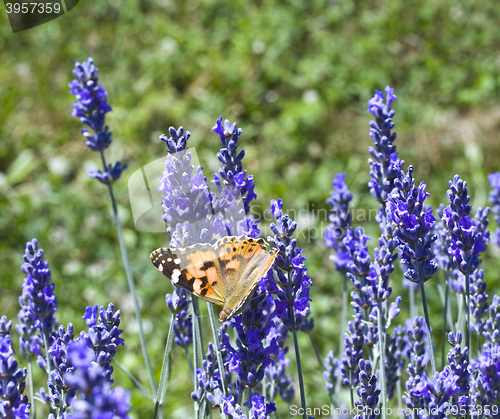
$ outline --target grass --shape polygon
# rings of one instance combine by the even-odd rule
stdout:
[[[488,192],[486,174],[499,170],[500,147],[497,138],[500,121],[498,53],[498,7],[440,0],[432,3],[417,2],[317,1],[224,2],[217,0],[186,2],[116,1],[82,2],[66,16],[27,31],[11,34],[5,13],[1,16],[0,112],[0,305],[4,314],[15,320],[23,275],[20,270],[25,242],[37,237],[49,260],[59,299],[58,317],[61,323],[74,322],[76,331],[82,329],[84,306],[112,302],[122,311],[126,349],[120,349],[116,358],[139,377],[144,377],[139,341],[107,194],[102,186],[88,178],[87,169],[100,167],[99,157],[85,148],[79,122],[70,117],[72,99],[67,92],[73,63],[93,56],[113,108],[107,119],[115,139],[107,159],[124,161],[130,166],[114,189],[141,304],[150,354],[158,382],[169,317],[163,297],[172,287],[149,263],[150,251],[169,242],[166,234],[140,232],[134,227],[128,199],[127,177],[142,166],[166,154],[158,136],[170,127],[182,125],[193,133],[189,145],[195,147],[208,176],[217,170],[218,137],[209,131],[220,114],[243,127],[241,143],[246,152],[245,168],[255,176],[258,199],[253,211],[264,218],[270,199],[282,197],[288,210],[294,210],[304,235],[298,237],[314,284],[311,294],[316,327],[312,334],[322,357],[338,346],[342,278],[334,272],[320,233],[327,224],[325,200],[336,172],[346,171],[348,187],[355,193],[354,207],[359,211],[377,208],[367,189],[369,132],[366,100],[389,83],[399,97],[394,104],[398,151],[406,163],[414,165],[416,182],[426,181],[433,207],[446,200],[447,181],[457,172],[467,181],[474,206],[485,206]],[[191,416],[189,369],[181,349],[173,347],[170,382],[165,400],[171,418]],[[299,334],[308,406],[321,406],[329,401],[307,336]],[[491,246],[483,264],[490,295],[498,292],[498,250]],[[434,335],[440,348],[441,304],[437,292],[428,292],[431,323],[436,324]],[[137,392],[133,393],[134,417],[150,415],[153,406]],[[354,217],[354,222],[363,226],[374,238],[378,233],[376,223]],[[399,270],[393,276],[394,295],[401,293]],[[132,389],[125,375],[116,369],[116,381]],[[269,234],[269,218],[262,221],[262,236]],[[404,310],[399,320],[409,316]]]

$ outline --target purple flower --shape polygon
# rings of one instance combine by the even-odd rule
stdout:
[[[187,348],[192,341],[193,336],[192,333],[192,324],[189,306],[192,299],[186,291],[179,287],[174,287],[173,294],[166,294],[166,302],[167,306],[174,316],[174,335],[175,333],[174,341],[179,347]]]
[[[27,243],[25,251],[24,260],[21,270],[27,275],[24,280],[22,294],[19,300],[21,308],[18,315],[19,323],[16,327],[16,329],[20,335],[20,352],[22,356],[29,360],[36,354],[39,360],[38,365],[44,365],[44,360],[41,353],[41,349],[44,345],[42,336],[45,336],[47,342],[50,342],[53,334],[57,326],[57,320],[54,315],[57,308],[57,296],[53,293],[55,285],[51,280],[51,272],[48,266],[48,262],[44,261],[44,255],[43,250],[38,248],[38,241],[35,239]]]
[[[456,268],[465,275],[470,275],[476,270],[480,263],[479,254],[485,250],[485,242],[489,239],[484,234],[484,219],[481,223],[477,220],[472,222],[470,218],[470,212],[472,207],[468,205],[470,198],[466,187],[467,183],[460,179],[456,174],[453,180],[449,182],[450,189],[447,192],[449,206],[444,209],[442,218],[446,225],[452,236],[452,242],[448,250],[449,254],[452,255],[453,262]]]
[[[267,238],[278,251],[272,270],[268,271],[269,291],[274,293],[278,297],[275,301],[277,315],[290,331],[300,330],[303,321],[309,312],[309,291],[313,281],[306,275],[307,269],[304,263],[306,259],[302,255],[302,249],[297,247],[297,239],[292,237],[297,225],[288,215],[282,213],[283,200],[271,201],[271,212],[276,218],[276,224],[271,223],[270,227],[275,236]],[[274,270],[276,278],[272,275]]]
[[[329,216],[330,223],[324,232],[325,236],[325,242],[327,246],[333,248],[335,254],[331,257],[335,264],[336,269],[340,272],[347,273],[346,265],[349,260],[349,253],[343,242],[347,232],[351,227],[351,215],[349,212],[349,203],[352,199],[352,195],[347,188],[345,181],[345,173],[338,173],[335,177],[332,183],[334,188],[330,193],[330,197],[326,202],[332,206],[332,211]]]
[[[369,181],[368,185],[373,196],[381,205],[385,204],[389,194],[394,186],[394,180],[397,175],[396,167],[402,167],[405,163],[398,158],[395,145],[393,143],[396,138],[396,133],[390,132],[395,125],[392,121],[395,111],[390,109],[392,102],[397,98],[393,93],[394,90],[387,85],[385,89],[386,97],[386,104],[383,103],[384,99],[383,93],[376,90],[375,96],[368,101],[368,109],[367,113],[371,113],[375,117],[375,121],[370,121],[370,136],[375,147],[369,147],[369,151],[373,159],[369,159],[371,180]]]
[[[169,150],[175,150],[170,152],[165,163],[166,169],[159,179],[160,183],[158,190],[163,196],[162,206],[164,213],[163,219],[169,224],[167,230],[171,236],[170,248],[186,247],[196,243],[210,243],[214,241],[214,235],[218,233],[225,236],[225,230],[214,214],[211,197],[208,184],[200,166],[196,167],[191,164],[193,154],[185,149],[187,140],[190,136],[189,131],[184,134],[184,130],[181,126],[177,131],[171,126],[169,132],[170,138],[163,136],[159,137],[169,145]]]
[[[372,374],[372,366],[370,362],[360,358],[359,363],[359,384],[356,388],[356,392],[359,398],[359,399],[355,401],[356,411],[359,412],[364,412],[355,416],[355,419],[375,419],[377,416],[377,409],[376,408],[378,403],[381,390],[377,386],[377,377]]]
[[[414,392],[415,396],[421,398],[430,418],[443,419],[447,417],[447,412],[451,409],[450,398],[459,394],[460,390],[457,384],[458,377],[447,369],[437,373],[433,381],[428,379],[427,375],[424,373],[422,378],[416,386]]]
[[[107,168],[107,169],[104,173],[99,170],[89,169],[88,172],[90,177],[99,180],[102,184],[110,185],[121,177],[122,171],[126,169],[128,165],[122,165],[118,160],[113,167],[110,163]]]
[[[484,408],[489,408],[489,411],[494,413],[491,417],[498,417],[498,409],[496,412],[491,408],[495,406],[498,407],[500,403],[500,346],[497,344],[492,344],[489,342],[483,346],[483,350],[480,357],[477,360],[474,366],[474,370],[476,370],[478,375],[477,378],[478,381],[476,391],[476,396],[480,396],[477,398],[482,401]]]
[[[448,363],[448,368],[456,378],[455,384],[459,389],[456,395],[467,395],[469,392],[469,384],[468,386],[469,374],[467,357],[468,347],[462,348],[461,346],[462,338],[462,334],[459,330],[456,335],[451,331],[448,335],[448,341],[452,347],[449,352],[447,357]]]
[[[267,290],[264,282],[262,282],[256,294],[252,299],[248,309],[230,323],[231,327],[237,331],[236,348],[231,345],[227,334],[223,334],[223,344],[229,355],[229,370],[235,374],[239,392],[243,392],[245,387],[252,388],[262,381],[267,367],[273,362],[271,357],[276,355],[280,350],[277,343],[278,337],[269,338],[269,333],[274,326],[274,319],[276,314],[273,308],[274,299],[267,294]],[[267,344],[263,342],[267,340]]]
[[[470,276],[470,304],[471,314],[475,320],[475,324],[471,324],[471,331],[478,335],[482,334],[484,325],[483,322],[483,318],[487,316],[489,307],[488,302],[488,295],[486,292],[487,285],[484,281],[484,273],[482,269],[479,269]]]
[[[99,70],[93,64],[93,59],[89,58],[86,62],[80,63],[77,62],[73,71],[75,78],[69,85],[70,89],[70,94],[75,95],[76,100],[73,104],[73,117],[79,117],[81,122],[90,127],[96,133],[91,135],[85,127],[82,132],[86,138],[86,145],[91,149],[95,151],[103,150],[109,146],[111,142],[111,134],[105,124],[105,116],[107,112],[111,111],[111,107],[107,103],[107,92],[104,90],[103,85],[99,85],[97,75]]]
[[[489,306],[488,319],[484,323],[482,334],[486,341],[492,345],[498,346],[500,342],[500,297],[494,294],[491,305]]]
[[[120,387],[118,387],[112,390],[110,381],[105,378],[106,373],[101,367],[93,362],[89,362],[86,366],[83,362],[75,371],[64,373],[64,379],[70,386],[76,390],[77,396],[71,403],[72,412],[65,416],[69,419],[93,419],[97,418],[122,419],[127,419],[130,408],[129,400],[130,394]],[[71,357],[72,361],[83,357],[77,351],[85,349],[81,347],[72,353]]]
[[[271,419],[271,415],[276,409],[274,403],[265,403],[265,398],[257,393],[253,393],[252,397],[251,406],[248,401],[243,404],[245,406],[249,409],[249,414],[248,419]],[[231,419],[247,419],[247,417],[241,406],[235,403],[235,399],[232,395],[228,397],[221,397],[223,400],[223,410],[226,415],[230,415]]]
[[[325,369],[323,373],[323,377],[325,382],[326,390],[331,397],[334,395],[335,389],[341,373],[341,362],[335,358],[333,351],[330,351],[324,361],[324,365]]]
[[[429,195],[425,190],[426,185],[422,182],[417,189],[412,175],[413,167],[409,166],[407,175],[400,169],[396,168],[397,176],[394,181],[394,188],[390,194],[386,206],[388,223],[392,223],[395,238],[400,247],[402,263],[406,267],[405,278],[413,282],[425,282],[435,275],[437,268],[437,263],[432,259],[433,255],[431,249],[432,244],[437,238],[432,232],[436,222],[435,218],[432,214],[432,209],[425,208],[424,201]]]
[[[214,199],[214,207],[216,212],[225,212],[238,222],[236,228],[232,222],[225,225],[229,235],[236,235],[245,234],[250,237],[260,237],[260,232],[257,226],[259,220],[254,220],[252,216],[248,216],[250,209],[250,202],[256,198],[254,190],[254,175],[247,175],[246,170],[243,170],[242,161],[245,154],[244,150],[238,151],[238,144],[242,129],[237,127],[236,123],[231,124],[227,119],[222,123],[223,117],[221,116],[211,130],[219,135],[222,147],[217,154],[217,156],[222,166],[219,170],[218,174],[214,174],[214,178],[213,182],[217,185],[220,197]],[[224,199],[224,195],[232,195],[236,192],[235,199],[229,201]]]
[[[267,379],[267,387],[266,391],[259,391],[262,393],[270,394],[271,401],[275,400],[278,393],[282,400],[289,403],[293,400],[295,389],[292,383],[292,376],[286,371],[290,364],[290,360],[286,356],[290,347],[286,346],[288,336],[288,329],[279,318],[276,318],[274,327],[270,329],[267,338],[268,342],[275,340],[279,348],[278,352],[272,355],[273,363],[269,364],[265,371]],[[256,389],[261,390],[258,386]]]
[[[222,405],[223,402],[220,396],[223,394],[221,377],[217,359],[215,346],[211,341],[208,345],[208,351],[206,357],[202,362],[202,368],[196,369],[196,378],[198,382],[197,392],[192,392],[191,396],[193,400],[200,401],[204,394],[214,406]],[[221,348],[221,352],[224,368],[224,376],[227,389],[227,393],[231,393],[232,387],[231,382],[232,376],[229,370],[230,358],[227,347],[224,344]],[[224,323],[218,330],[218,335],[219,341],[226,336],[226,332],[228,323]],[[234,390],[235,394],[238,395],[237,389]]]
[[[13,355],[12,341],[9,335],[11,322],[7,322],[6,316],[3,316],[0,322],[0,326],[7,326],[1,328],[0,335],[0,417],[8,419],[18,419],[29,418],[30,405],[27,396],[22,396],[26,386],[25,380],[27,373],[26,368],[22,369],[18,369],[18,364]]]
[[[489,199],[493,206],[494,218],[497,224],[500,225],[500,172],[496,172],[488,175],[488,179],[492,188],[494,188],[490,192]],[[496,228],[494,236],[493,241],[496,245],[500,245],[500,228]]]
[[[107,101],[107,93],[102,84],[99,86],[97,76],[99,69],[94,66],[92,57],[85,62],[81,63],[76,63],[73,72],[75,79],[69,83],[70,90],[70,94],[74,95],[76,99],[73,104],[73,109],[72,116],[79,118],[81,122],[89,127],[91,131],[86,127],[82,128],[82,133],[85,138],[85,143],[92,151],[100,151],[105,171],[95,170],[89,170],[89,176],[99,181],[104,184],[109,185],[120,178],[122,171],[126,169],[127,165],[123,165],[119,162],[113,164],[106,165],[103,152],[112,142],[111,138],[112,134],[105,122],[105,117],[108,112],[112,110]]]
[[[390,400],[394,397],[394,393],[396,385],[401,376],[401,373],[406,363],[404,355],[407,343],[405,334],[406,335],[404,327],[400,326],[394,328],[392,335],[387,333],[385,354],[386,356],[385,372],[387,395],[388,400]]]
[[[363,355],[363,349],[365,330],[366,327],[362,320],[363,320],[361,313],[357,313],[354,320],[348,322],[347,331],[345,334],[345,345],[344,343],[345,350],[342,356],[342,364],[341,368],[343,384],[346,386],[353,386],[358,384],[359,369],[359,362]]]
[[[413,325],[408,331],[409,349],[407,354],[410,360],[406,370],[409,377],[405,385],[407,394],[403,396],[403,400],[409,409],[416,409],[424,407],[424,402],[421,391],[419,391],[418,384],[424,379],[425,367],[429,359],[426,353],[427,344],[424,339],[425,333],[425,320],[421,317],[416,317],[413,321]]]

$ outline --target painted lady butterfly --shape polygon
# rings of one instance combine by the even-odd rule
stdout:
[[[171,280],[173,284],[181,287],[198,297],[222,307],[219,320],[221,322],[228,320],[244,311],[249,300],[260,280],[270,268],[276,256],[276,248],[266,253],[268,245],[264,239],[256,239],[243,236],[230,236],[219,239],[214,245],[201,243],[184,248],[171,249],[167,248],[160,248],[152,252],[150,256],[153,264],[157,269]]]

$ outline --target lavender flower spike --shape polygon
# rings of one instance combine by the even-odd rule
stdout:
[[[34,354],[38,356],[37,364],[43,369],[47,368],[45,360],[42,356],[41,347],[48,345],[57,326],[57,320],[54,315],[57,308],[57,296],[53,293],[55,285],[51,280],[51,272],[48,266],[48,262],[44,261],[44,255],[43,250],[38,248],[38,241],[34,239],[27,243],[24,258],[24,263],[20,269],[28,276],[24,279],[22,295],[19,299],[21,308],[18,315],[19,323],[16,328],[20,336],[20,354],[30,361]]]
[[[488,175],[488,179],[492,188],[494,188],[490,191],[489,200],[493,205],[494,219],[499,227],[500,225],[500,172],[496,172]],[[500,227],[497,228],[494,234],[493,243],[500,246]]]
[[[337,270],[344,273],[347,271],[346,264],[350,259],[348,250],[343,242],[347,232],[351,227],[351,215],[349,212],[349,204],[352,199],[352,195],[347,188],[345,181],[345,173],[338,173],[335,177],[332,183],[334,188],[330,193],[330,197],[326,202],[332,206],[332,211],[329,216],[330,223],[324,231],[325,237],[325,243],[327,247],[332,247],[335,253],[331,258],[334,262]]]
[[[357,412],[364,412],[355,416],[355,419],[376,419],[378,411],[377,407],[381,390],[377,386],[377,377],[372,374],[372,366],[370,362],[360,358],[359,363],[359,378],[360,384],[357,386],[356,391],[359,398],[355,403]]]
[[[110,386],[111,384],[105,377],[105,371],[99,366],[92,362],[93,356],[91,351],[86,345],[79,343],[75,343],[69,346],[69,355],[70,361],[75,367],[75,371],[66,373],[64,376],[65,381],[73,388],[77,391],[78,398],[71,403],[73,412],[65,416],[69,419],[92,419],[96,418],[129,419],[128,412],[130,408],[129,400],[130,394],[120,387],[111,390]]]
[[[374,160],[369,159],[371,179],[368,184],[370,191],[376,200],[383,206],[394,186],[394,180],[397,176],[396,167],[402,167],[405,163],[398,158],[395,145],[393,144],[396,138],[396,133],[391,132],[394,125],[392,121],[395,111],[391,109],[392,102],[398,98],[393,94],[394,90],[387,85],[385,89],[386,97],[386,102],[384,105],[384,94],[376,90],[375,96],[368,101],[368,109],[367,113],[371,113],[375,117],[375,121],[370,121],[370,136],[375,147],[369,147],[369,151]]]
[[[1,325],[3,330],[0,330],[0,418],[11,419],[28,419],[30,416],[30,407],[27,396],[22,396],[26,385],[25,380],[27,373],[26,368],[22,369],[18,369],[18,364],[13,355],[12,341],[9,335],[11,322],[7,322],[4,315],[1,320]]]
[[[82,133],[86,140],[85,143],[92,151],[100,151],[104,162],[103,150],[107,148],[112,142],[111,138],[112,134],[105,122],[105,115],[112,110],[107,101],[107,93],[102,84],[98,85],[98,68],[94,66],[92,57],[85,62],[81,63],[76,63],[73,72],[75,79],[69,83],[70,90],[70,94],[74,95],[76,99],[73,104],[73,109],[72,116],[79,118],[81,122],[87,126],[82,129]],[[102,183],[108,185],[120,178],[122,172],[127,166],[117,162],[113,165],[104,163],[104,172],[97,170],[89,170],[90,177],[98,180]]]

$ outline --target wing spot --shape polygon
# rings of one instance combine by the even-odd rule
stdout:
[[[178,265],[181,263],[181,259],[177,258],[175,260],[174,258],[174,263]]]
[[[231,248],[229,247],[228,248],[227,246],[226,251],[228,254],[231,250]]]
[[[172,262],[172,258],[168,257],[170,258],[167,258],[167,262]]]
[[[160,264],[158,267],[158,270],[161,272],[163,272],[163,265]]]
[[[174,269],[171,279],[174,284],[177,284],[179,282],[179,278],[181,274],[181,271],[178,269]]]
[[[161,263],[164,264],[165,264],[165,260],[162,260]]]

